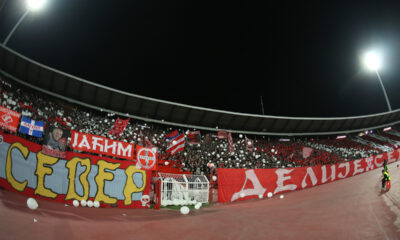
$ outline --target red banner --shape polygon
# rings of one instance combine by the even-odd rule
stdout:
[[[218,131],[217,135],[218,137],[218,139],[224,139],[228,137],[228,132],[224,131]]]
[[[269,192],[276,194],[303,189],[338,180],[349,177],[381,167],[385,158],[390,163],[399,160],[400,148],[392,152],[358,160],[329,165],[323,165],[311,167],[288,168],[272,169],[225,169],[221,168],[217,169],[218,179],[218,202],[230,202],[262,196],[266,196]]]
[[[74,149],[87,152],[91,152],[99,154],[103,154],[120,158],[125,159],[133,160],[134,156],[134,144],[130,144],[130,143],[113,140],[100,136],[84,133],[77,132],[75,131],[71,131],[71,148]]]
[[[10,131],[15,132],[17,131],[17,129],[19,122],[21,114],[19,113],[4,107],[0,106],[0,127],[4,128]]]
[[[187,139],[188,144],[192,145],[195,144],[200,144],[201,142],[201,135],[200,131],[195,131],[193,132],[189,132],[186,137]]]

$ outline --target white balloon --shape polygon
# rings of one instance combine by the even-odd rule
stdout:
[[[28,198],[27,201],[27,206],[32,210],[36,210],[38,208],[38,204],[36,200],[33,198]]]
[[[165,164],[166,166],[169,165],[169,162],[166,161]]]
[[[80,203],[82,207],[86,207],[87,202],[85,201],[87,200],[81,200]]]
[[[190,210],[187,206],[182,206],[180,209],[181,214],[185,215],[189,214]]]
[[[200,209],[202,207],[202,203],[201,202],[197,202],[199,203],[195,204],[195,209]]]
[[[79,201],[75,199],[74,201],[73,199],[73,206],[75,207],[79,207]]]
[[[95,208],[99,208],[100,206],[100,205],[99,201],[95,201],[94,200],[93,205]]]
[[[94,206],[94,205],[93,201],[89,200],[87,202],[87,206],[90,208]]]
[[[280,195],[280,199],[283,199],[284,197],[284,195]]]
[[[261,199],[263,198],[263,194],[259,194],[258,196],[260,200]]]
[[[272,192],[268,192],[267,196],[269,197],[267,198],[271,198],[273,196]]]
[[[217,181],[217,176],[213,176],[213,181]]]

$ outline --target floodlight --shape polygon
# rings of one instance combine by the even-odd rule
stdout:
[[[382,58],[380,54],[374,51],[369,51],[371,52],[368,52],[364,55],[363,62],[366,68],[370,70],[371,71],[375,71],[379,70],[382,66]]]
[[[38,11],[43,8],[46,2],[46,0],[27,0],[27,7],[29,11]]]

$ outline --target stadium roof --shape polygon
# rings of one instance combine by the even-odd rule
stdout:
[[[71,102],[102,111],[112,112],[122,116],[128,116],[132,118],[152,122],[183,127],[214,131],[219,130],[227,130],[238,133],[261,135],[292,136],[345,134],[391,126],[400,122],[400,110],[369,115],[335,118],[318,118],[288,117],[260,115],[232,112],[193,106],[146,97],[129,93],[114,89],[82,79],[46,66],[32,60],[0,44],[0,73],[6,77],[26,86],[48,94]]]

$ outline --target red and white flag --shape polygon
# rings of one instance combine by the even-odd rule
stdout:
[[[310,157],[313,151],[313,149],[308,147],[304,147],[302,148],[303,158],[307,158]]]
[[[184,150],[185,143],[185,139],[184,134],[181,134],[172,141],[169,144],[167,148],[167,153],[173,155]]]
[[[228,132],[224,131],[218,131],[218,136],[217,134],[218,138],[219,139],[224,139],[228,137]]]
[[[115,135],[113,136],[119,137],[126,127],[128,125],[130,118],[124,119],[117,118],[113,127],[109,132],[110,135]]]
[[[232,153],[234,151],[233,146],[233,144],[232,135],[230,131],[228,134],[229,151]]]

